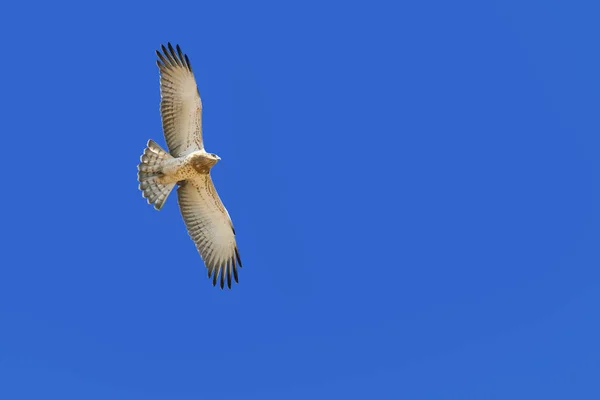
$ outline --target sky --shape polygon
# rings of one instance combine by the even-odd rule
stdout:
[[[2,5],[0,32],[4,40],[2,63],[2,169],[0,277],[0,399],[133,399],[156,400],[227,399],[598,399],[600,364],[600,245],[599,135],[600,77],[598,2],[510,0],[496,1],[256,1],[120,2],[13,2]],[[180,45],[191,60],[203,102],[204,145],[223,159],[211,171],[215,185],[234,222],[243,265],[238,282],[230,291],[213,287],[180,216],[174,193],[159,212],[146,203],[138,189],[136,166],[148,138],[164,146],[159,110],[159,82],[155,51],[166,42]]]

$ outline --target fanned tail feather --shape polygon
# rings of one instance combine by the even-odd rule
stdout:
[[[161,175],[162,166],[163,162],[173,157],[152,140],[149,140],[144,152],[140,158],[140,162],[138,165],[138,180],[140,183],[139,188],[143,193],[143,197],[147,199],[149,204],[154,204],[155,209],[160,210],[164,204],[168,196],[176,184],[161,184],[157,180]]]

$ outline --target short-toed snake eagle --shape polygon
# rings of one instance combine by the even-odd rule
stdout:
[[[238,273],[237,268],[242,266],[236,242],[235,231],[230,217],[219,197],[211,179],[210,170],[221,159],[216,154],[205,152],[202,134],[202,104],[190,62],[187,55],[183,54],[179,46],[174,49],[169,42],[168,47],[162,46],[162,53],[157,51],[158,58],[157,63],[160,72],[161,112],[163,129],[169,153],[162,149],[156,142],[149,140],[138,167],[138,178],[143,195],[158,210],[163,206],[168,196],[176,184],[179,186],[177,191],[179,206],[189,234],[196,245],[215,286],[220,275],[220,287],[224,288],[226,279],[227,285],[231,289],[232,274],[234,281],[238,283]]]

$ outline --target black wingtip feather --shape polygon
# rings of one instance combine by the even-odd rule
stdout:
[[[178,55],[178,56],[182,63],[185,68],[189,69],[185,61],[185,59],[182,53],[181,49],[179,45],[177,45],[176,48]]]
[[[222,267],[221,265],[220,270],[221,271],[220,278],[220,286],[222,290],[224,287],[224,280],[226,272],[223,265]]]
[[[237,284],[238,282],[238,274],[237,269],[236,262],[235,258],[232,258],[232,268],[234,276],[234,279]]]
[[[159,61],[163,63],[164,64],[166,64],[165,58],[162,55],[160,51],[156,50],[156,55],[158,56],[158,60],[156,60],[156,62],[160,62]]]
[[[164,54],[169,61],[169,65],[171,66],[175,66],[177,65],[169,53],[169,52],[165,46],[163,45],[161,45],[162,50]]]
[[[168,47],[171,55],[176,65],[181,66],[183,66],[181,62],[178,58],[173,47],[172,47],[171,43],[168,43]]]
[[[167,61],[161,52],[157,51],[156,52],[156,53],[160,60],[163,64],[165,67],[170,65],[170,62]],[[164,45],[163,48],[164,50]],[[157,61],[158,63],[158,60]],[[160,65],[159,66],[160,68]]]
[[[236,246],[235,251],[236,257],[239,265],[241,269],[242,265],[242,264],[238,249],[237,248]]]
[[[192,67],[188,57],[187,54],[184,54],[184,57],[188,66],[188,70],[189,69],[191,73],[192,71]]]
[[[230,290],[231,288],[231,271],[232,267],[231,262],[230,260],[227,264],[227,285]]]

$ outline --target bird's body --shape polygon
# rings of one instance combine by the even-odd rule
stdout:
[[[231,287],[232,274],[236,283],[238,279],[237,266],[241,267],[241,260],[238,251],[232,222],[215,189],[209,171],[221,159],[216,155],[205,151],[202,135],[202,104],[188,57],[182,53],[178,45],[177,53],[169,43],[168,49],[162,46],[163,53],[156,51],[159,58],[157,62],[161,75],[161,110],[163,129],[169,152],[164,151],[156,142],[150,140],[138,166],[138,178],[143,195],[157,209],[161,209],[174,186],[179,184],[178,193],[179,204],[183,218],[201,256],[215,285],[220,273],[220,285],[222,289],[227,279],[227,286]]]
[[[161,174],[157,180],[159,182],[163,184],[169,184],[195,178],[199,176],[209,174],[211,168],[216,164],[216,160],[203,150],[201,151],[195,151],[187,155],[166,160],[162,165],[160,170]]]

